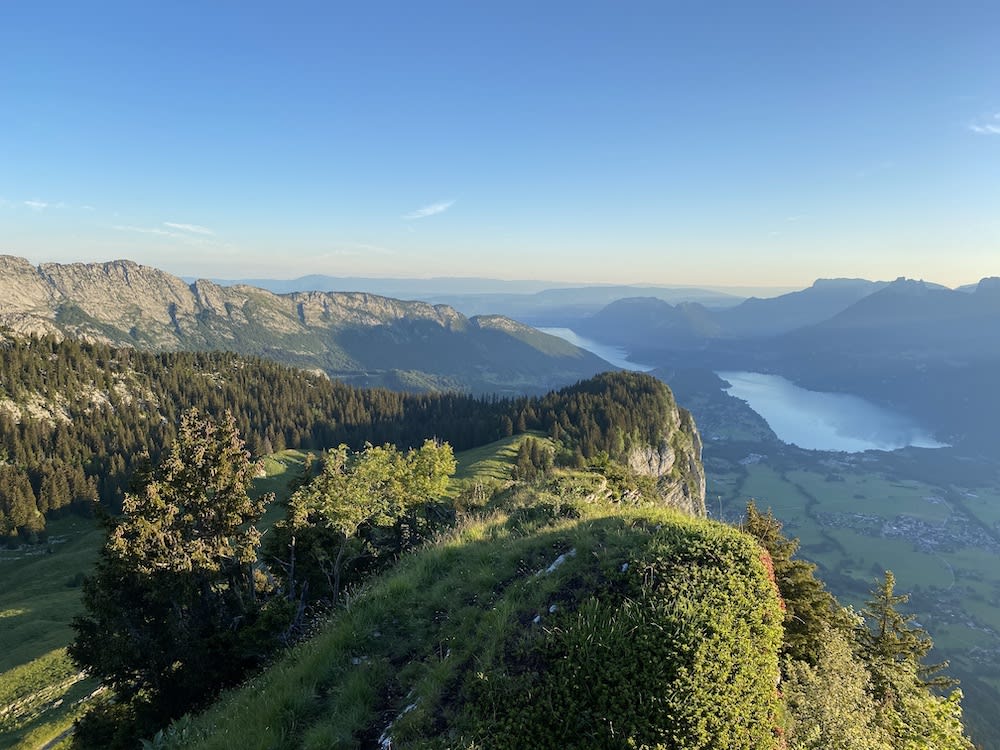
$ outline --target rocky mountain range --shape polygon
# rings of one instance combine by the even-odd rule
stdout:
[[[51,333],[152,350],[226,350],[264,356],[359,384],[408,389],[452,388],[477,392],[539,392],[610,369],[605,361],[564,341],[501,316],[467,317],[448,306],[398,300],[365,293],[337,292],[302,292],[279,294],[246,285],[225,287],[203,279],[190,283],[165,272],[125,260],[104,263],[44,264],[36,267],[22,257],[0,256],[0,324],[19,333]]]

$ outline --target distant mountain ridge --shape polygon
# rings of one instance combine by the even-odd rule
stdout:
[[[722,308],[738,304],[743,298],[729,293],[692,287],[636,286],[607,285],[603,286],[573,286],[546,289],[532,294],[485,294],[439,295],[426,297],[427,301],[448,304],[467,314],[480,314],[487,311],[506,315],[532,325],[576,328],[579,320],[598,313],[606,306],[626,298],[642,297],[673,304],[696,304]]]
[[[323,275],[311,275],[293,279],[212,280],[225,287],[249,285],[282,294],[306,291],[359,291],[408,300],[417,299],[433,304],[448,305],[468,316],[500,314],[533,326],[561,326],[574,327],[580,318],[594,314],[608,304],[622,298],[641,296],[654,297],[671,303],[694,302],[721,308],[734,305],[745,299],[744,290],[703,288],[687,286],[588,284],[549,281],[509,280],[478,278],[431,278],[425,279],[403,278],[339,277]],[[760,294],[769,290],[755,290]]]
[[[695,304],[671,305],[659,299],[639,298],[618,300],[583,321],[574,330],[599,342],[624,347],[634,360],[670,369],[692,367],[707,370],[732,369],[779,374],[810,390],[850,393],[911,416],[932,428],[947,443],[986,454],[999,445],[994,426],[1000,418],[1000,405],[995,386],[1000,368],[1000,277],[986,277],[972,288],[951,289],[931,282],[901,278],[889,282],[858,279],[820,279],[807,289],[767,299],[749,299],[730,309],[714,310]]]
[[[770,336],[800,327],[821,322],[841,312],[857,302],[885,287],[888,282],[838,278],[834,279],[818,279],[809,288],[771,298],[751,298],[730,309],[717,312],[715,318],[727,336]]]
[[[832,349],[858,352],[869,351],[874,355],[926,359],[942,359],[949,356],[975,359],[1000,357],[1000,285],[994,279],[985,279],[971,292],[953,290],[928,282],[899,278],[828,319],[792,332],[778,340],[782,347],[808,344],[811,350]]]
[[[0,323],[20,333],[51,333],[152,350],[224,350],[259,355],[302,367],[315,368],[353,383],[409,389],[452,388],[482,392],[537,392],[585,378],[610,367],[605,361],[568,343],[501,316],[467,317],[448,306],[398,300],[366,293],[300,292],[283,295],[248,286],[225,287],[202,279],[189,284],[163,271],[125,260],[104,263],[44,264],[36,267],[22,257],[0,256]]]
[[[573,283],[541,280],[513,280],[470,277],[392,278],[355,276],[335,276],[324,274],[310,274],[291,279],[256,278],[232,279],[210,278],[211,281],[221,286],[252,286],[281,294],[305,291],[362,291],[383,296],[405,299],[422,299],[434,295],[469,294],[531,294],[555,287],[571,287]],[[192,282],[198,279],[184,276],[185,281]]]
[[[682,299],[698,300],[715,299],[720,304],[733,304],[752,295],[770,296],[795,290],[791,286],[699,286],[687,285],[590,283],[527,279],[516,280],[479,277],[461,277],[399,278],[310,274],[292,279],[261,278],[225,279],[213,277],[209,280],[221,286],[249,285],[278,293],[290,293],[300,291],[360,291],[398,298],[430,301],[435,299],[492,298],[499,300],[539,296],[569,294],[576,298],[592,293],[607,303],[618,298],[637,295],[660,296],[668,301]],[[186,282],[194,282],[198,278],[184,276]]]
[[[608,305],[598,313],[580,323],[580,332],[589,337],[632,349],[648,346],[655,342],[670,341],[672,346],[686,347],[696,347],[706,340],[718,337],[723,332],[709,309],[697,303],[682,303],[675,305],[654,297],[633,297],[618,300]]]
[[[647,348],[659,345],[684,348],[697,347],[712,339],[764,338],[825,321],[847,309],[855,303],[885,287],[888,282],[874,282],[861,279],[819,279],[806,289],[767,298],[752,297],[732,306],[713,309],[697,302],[684,302],[674,305],[664,300],[647,296],[618,299],[578,324],[582,333],[602,341],[630,348]]]

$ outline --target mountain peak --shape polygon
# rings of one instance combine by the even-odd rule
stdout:
[[[985,277],[978,282],[975,289],[976,293],[984,293],[995,294],[1000,293],[1000,277],[994,276],[992,277]]]
[[[921,295],[936,291],[951,291],[942,285],[920,279],[911,279],[901,276],[896,279],[884,287],[885,291],[898,294]]]

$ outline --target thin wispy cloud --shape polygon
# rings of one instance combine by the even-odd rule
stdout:
[[[198,233],[192,233],[188,230],[180,231],[173,229],[166,229],[162,227],[175,227],[173,223],[163,222],[163,226],[144,227],[131,225],[111,225],[112,230],[124,232],[131,232],[161,237],[195,247],[217,250],[231,251],[235,247],[230,243],[225,243]]]
[[[176,233],[155,227],[148,228],[124,225],[113,225],[112,228],[117,231],[130,232],[134,232],[161,236],[176,237],[181,236]]]
[[[982,135],[1000,135],[1000,111],[989,116],[981,118],[969,125],[969,129],[973,132]]]
[[[0,206],[23,206],[35,212],[42,212],[50,209],[57,210],[62,210],[66,209],[71,210],[78,208],[78,207],[63,201],[54,202],[37,198],[24,200],[20,199],[16,200],[8,200],[0,198]]]
[[[403,220],[415,220],[425,218],[443,213],[452,207],[456,201],[450,200],[436,203],[425,206],[402,216]]]
[[[216,234],[213,230],[203,226],[183,223],[167,222],[163,222],[163,225],[170,228],[186,232],[203,235],[212,236]]]

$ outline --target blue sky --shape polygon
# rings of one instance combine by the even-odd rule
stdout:
[[[303,274],[402,276],[444,275],[677,284],[803,285],[820,276],[921,277],[959,285],[1000,271],[1000,3],[735,2],[191,3],[7,1],[0,22],[0,250],[39,262],[132,259],[184,275],[292,277]]]

